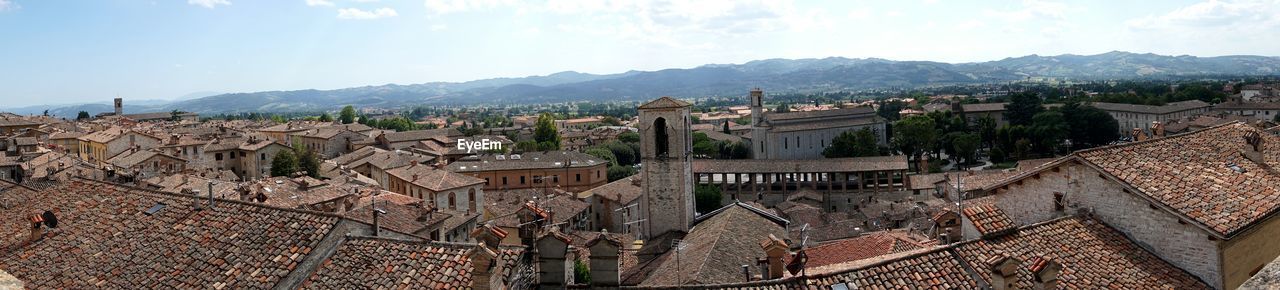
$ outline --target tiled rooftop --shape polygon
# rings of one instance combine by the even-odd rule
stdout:
[[[1280,168],[1280,137],[1242,123],[1231,123],[1181,135],[1082,151],[1075,154],[1081,158],[1138,190],[1140,194],[1147,196],[1173,209],[1177,214],[1186,216],[1228,238],[1280,208],[1280,189],[1273,185],[1280,184],[1280,173],[1274,169]],[[1245,140],[1245,135],[1257,135],[1261,143],[1257,162],[1245,156],[1254,149]]]
[[[980,263],[998,254],[1016,258],[1022,262],[1018,271],[1020,289],[1031,289],[1032,273],[1028,269],[1035,257],[1042,257],[1060,263],[1063,267],[1059,277],[1061,287],[1068,289],[1208,289],[1207,285],[1188,273],[1171,265],[1136,245],[1119,232],[1094,219],[1077,217],[1067,217],[1021,228],[1018,232],[992,239],[964,242],[955,247],[955,252],[976,268],[981,268]],[[989,282],[989,271],[976,271]]]
[[[230,201],[218,201],[215,210],[195,211],[193,207],[194,198],[131,188],[84,180],[76,180],[38,194],[2,194],[0,200],[15,207],[0,211],[0,237],[5,237],[3,248],[16,246],[12,237],[26,237],[30,224],[27,218],[30,213],[52,209],[58,214],[59,226],[55,234],[32,244],[0,252],[0,267],[35,288],[131,288],[143,285],[162,288],[268,288],[295,268],[303,257],[312,250],[338,219],[331,216],[268,208]],[[143,213],[159,203],[164,207],[150,216]]]
[[[322,266],[303,284],[303,288],[312,289],[455,289],[470,288],[474,272],[469,256],[476,246],[427,242],[419,242],[374,238],[348,238]],[[518,256],[524,252],[514,248],[501,248],[497,254],[501,263],[496,266],[494,275],[510,279],[523,269]],[[504,280],[507,285],[513,282]]]
[[[982,236],[994,235],[1014,229],[1017,225],[998,207],[989,201],[985,202],[981,200],[989,198],[981,198],[965,202],[974,204],[964,206],[963,213],[974,226]]]

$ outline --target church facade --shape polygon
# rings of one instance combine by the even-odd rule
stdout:
[[[753,159],[816,159],[823,158],[822,152],[829,146],[836,137],[845,132],[869,128],[877,137],[879,145],[887,144],[886,127],[886,120],[878,116],[873,107],[863,107],[818,111],[776,113],[763,111],[763,92],[759,89],[753,89],[750,93],[750,104],[752,112],[750,142]]]

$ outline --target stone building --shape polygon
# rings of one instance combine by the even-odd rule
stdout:
[[[485,201],[483,186],[484,180],[440,169],[436,169],[429,166],[413,163],[408,166],[392,169],[387,172],[389,176],[389,182],[385,185],[387,190],[425,200],[429,204],[433,205],[437,208],[470,212],[483,212]]]
[[[646,220],[643,224],[643,237],[654,237],[671,232],[687,233],[694,217],[693,178],[691,162],[692,140],[690,113],[691,104],[668,97],[662,97],[639,106],[641,145],[641,158],[644,193],[642,198],[641,209]]]
[[[1280,254],[1274,238],[1280,234],[1280,221],[1275,214],[1280,208],[1280,190],[1273,185],[1280,183],[1280,138],[1248,125],[1236,122],[1181,135],[1080,151],[983,188],[990,195],[984,198],[1000,208],[1016,224],[1029,225],[1077,213],[1086,213],[1109,225],[1161,258],[1219,289],[1234,289]]]
[[[487,190],[500,190],[549,187],[576,193],[603,185],[608,182],[607,171],[608,162],[584,153],[572,151],[545,151],[541,152],[527,152],[523,154],[487,154],[463,158],[448,165],[447,170],[483,179]]]
[[[342,127],[335,126],[333,127],[324,127],[291,134],[293,141],[293,146],[301,146],[316,153],[326,159],[333,158],[353,150],[352,143],[363,141],[369,137],[365,135]]]
[[[78,138],[80,146],[80,157],[84,160],[93,164],[100,165],[107,165],[107,161],[111,158],[123,152],[134,148],[141,149],[148,149],[157,148],[162,142],[161,138],[119,127],[113,127],[108,129],[82,136]]]
[[[1280,103],[1274,102],[1224,102],[1214,106],[1212,110],[1214,112],[1229,115],[1242,116],[1264,121],[1271,121],[1275,120],[1277,116],[1280,116]]]
[[[1159,106],[1097,102],[1093,102],[1091,106],[1104,110],[1119,122],[1119,129],[1122,134],[1129,132],[1135,128],[1149,130],[1154,122],[1168,123],[1175,120],[1192,117],[1208,113],[1211,107],[1208,103],[1196,100],[1174,102]]]
[[[887,140],[884,119],[876,115],[875,109],[871,107],[861,107],[816,111],[778,113],[774,112],[763,112],[763,92],[759,89],[755,89],[750,92],[752,130],[749,139],[753,159],[815,159],[823,157],[822,151],[832,144],[832,140],[842,133],[867,128],[874,132],[880,144],[885,144]]]

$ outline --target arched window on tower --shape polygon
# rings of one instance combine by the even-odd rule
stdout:
[[[653,122],[654,135],[655,153],[656,157],[666,157],[669,152],[669,137],[666,128],[666,122],[664,118],[660,117]]]

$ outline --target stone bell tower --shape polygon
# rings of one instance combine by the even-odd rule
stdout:
[[[692,142],[690,112],[692,104],[667,97],[663,97],[639,106],[639,129],[641,137],[641,157],[643,187],[644,191],[641,209],[646,220],[640,226],[646,239],[672,231],[688,232],[690,224],[694,218],[694,203],[691,161]]]

